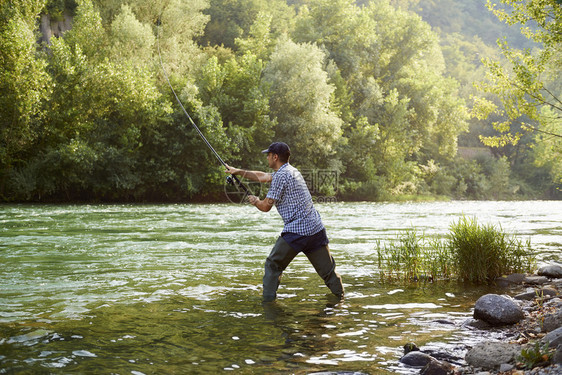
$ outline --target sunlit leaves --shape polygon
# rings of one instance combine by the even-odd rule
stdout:
[[[331,100],[334,86],[329,83],[327,73],[323,68],[325,56],[319,48],[311,44],[298,44],[286,39],[279,42],[264,73],[264,79],[271,87],[271,97],[270,101],[272,117],[277,118],[276,138],[290,144],[295,151],[296,159],[301,163],[310,163],[318,165],[323,159],[333,151],[333,145],[340,136],[342,123],[338,116],[331,109]]]
[[[119,61],[128,62],[137,65],[146,65],[152,57],[153,48],[156,41],[150,25],[141,23],[133,13],[130,7],[124,5],[121,9],[121,13],[117,15],[111,25],[111,32],[112,48],[114,59]]]
[[[266,87],[262,87],[261,76],[265,64],[253,54],[247,53],[239,57],[231,57],[224,65],[220,65],[216,57],[210,58],[203,68],[201,77],[199,81],[200,90],[203,101],[217,107],[221,114],[233,147],[229,152],[234,158],[240,160],[246,165],[256,164],[264,159],[256,152],[257,148],[265,148],[273,136],[273,128],[274,122],[269,119],[269,98]]]
[[[236,38],[235,42],[241,54],[247,53],[251,53],[261,58],[266,58],[271,52],[273,46],[273,42],[270,30],[273,17],[269,14],[261,11],[257,16],[255,21],[250,28],[248,38]]]
[[[350,0],[339,0],[335,1],[321,0],[314,0],[309,2],[308,7],[301,10],[297,19],[295,29],[292,33],[293,40],[297,42],[312,42],[327,50],[329,58],[333,60],[341,71],[344,78],[349,79],[365,70],[368,75],[377,74],[377,67],[378,56],[381,52],[379,36],[376,31],[377,26],[365,11],[358,7]]]
[[[276,39],[280,35],[289,32],[294,15],[294,11],[288,6],[286,0],[210,0],[210,7],[205,13],[209,15],[210,19],[205,28],[205,32],[200,41],[203,46],[212,45],[221,45],[235,50],[237,44],[236,39],[245,39],[249,37],[259,39],[259,35],[265,36],[260,29],[264,25],[263,21],[269,16],[273,17],[276,21],[271,23],[270,28],[272,39]]]
[[[550,119],[542,128],[540,133],[539,131],[536,137],[537,141],[534,150],[536,157],[536,164],[539,166],[547,166],[550,171],[551,176],[553,180],[558,186],[562,186],[562,138],[555,135],[556,134],[562,134],[562,120],[552,109],[545,107],[542,111],[541,115]]]
[[[161,52],[163,63],[173,82],[181,88],[192,83],[195,72],[204,62],[205,58],[193,39],[201,34],[209,18],[201,12],[208,7],[208,2],[204,0],[170,0],[166,2],[161,2],[154,0],[155,8],[150,15],[144,18],[150,18],[151,24],[155,26],[160,21],[155,31]]]
[[[36,41],[35,27],[39,13],[45,2],[40,0],[23,2],[15,1],[3,1],[0,7],[0,151],[0,180],[4,171],[18,161],[18,154],[31,147],[39,131],[39,120],[42,114],[42,105],[49,92],[50,79],[45,71],[46,62],[38,56]]]
[[[491,59],[485,61],[488,68],[488,80],[480,86],[485,91],[497,95],[503,104],[507,119],[493,125],[501,134],[496,137],[482,138],[487,145],[502,146],[509,143],[516,144],[522,136],[517,133],[513,136],[511,128],[514,122],[522,118],[529,123],[524,129],[534,131],[539,143],[555,138],[562,138],[562,128],[559,120],[562,115],[561,95],[562,91],[556,78],[559,70],[561,37],[562,33],[562,8],[556,0],[528,0],[524,1],[502,0],[503,4],[508,5],[507,9],[499,8],[488,1],[488,7],[502,20],[511,25],[527,26],[532,23],[537,26],[532,28],[524,27],[523,32],[526,36],[541,44],[541,49],[519,51],[511,48],[505,40],[498,42],[504,56],[511,65],[506,67]],[[552,161],[546,152],[536,152],[538,165],[550,165],[555,180],[559,179],[560,161]],[[539,145],[538,150],[544,150],[543,145]],[[560,143],[555,141],[548,144],[555,145]]]
[[[530,23],[534,23],[539,26],[535,30],[528,27],[523,28],[523,33],[537,42],[549,45],[562,42],[562,26],[560,22],[562,15],[562,7],[559,1],[555,0],[501,0],[502,3],[508,6],[508,10],[503,9],[487,0],[487,5],[496,15],[501,20],[511,25],[519,24],[524,26]]]
[[[98,10],[91,0],[77,0],[78,6],[76,15],[73,20],[73,25],[72,29],[65,33],[65,39],[70,46],[74,47],[78,46],[88,58],[98,61],[102,61],[107,55],[106,48],[108,43],[107,36],[102,24],[102,20]]]

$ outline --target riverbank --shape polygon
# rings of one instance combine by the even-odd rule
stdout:
[[[474,310],[474,318],[464,326],[485,338],[487,332],[494,331],[499,339],[491,341],[484,339],[479,343],[468,348],[462,364],[458,362],[459,358],[447,353],[434,353],[421,351],[411,343],[405,345],[405,353],[400,362],[413,367],[422,367],[419,374],[428,375],[439,375],[444,374],[467,375],[471,374],[484,375],[498,374],[537,375],[562,374],[562,266],[552,265],[541,268],[536,274],[531,275],[515,274],[497,279],[498,294],[489,294],[481,297],[476,303]]]

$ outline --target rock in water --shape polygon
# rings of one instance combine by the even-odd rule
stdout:
[[[552,363],[562,365],[562,345],[558,345],[557,349],[552,359]]]
[[[418,351],[420,350],[415,343],[411,342],[406,344],[405,344],[403,348],[404,348],[404,354],[407,354],[412,351]]]
[[[487,322],[493,325],[500,325],[513,324],[518,322],[524,318],[524,313],[518,304],[511,299],[507,297],[494,294],[488,294],[479,298],[476,303],[473,315],[475,319],[479,319]]]
[[[435,360],[431,356],[422,352],[418,351],[412,351],[404,355],[400,360],[400,362],[406,365],[416,367],[423,367],[433,360]]]
[[[552,289],[544,288],[540,289],[538,289],[521,293],[515,296],[514,295],[514,299],[527,301],[531,301],[537,299],[542,299],[546,297],[553,297],[557,295],[558,294],[556,290]]]

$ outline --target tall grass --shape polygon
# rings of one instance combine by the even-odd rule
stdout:
[[[386,246],[381,246],[380,242],[377,243],[377,255],[380,274],[383,279],[394,280],[423,280],[446,279],[451,277],[452,266],[450,253],[448,248],[440,239],[427,237],[425,234],[419,234],[414,228],[398,233],[396,239],[391,240]]]
[[[420,241],[415,231],[411,230],[407,230],[399,235],[396,241],[391,241],[389,246],[381,249],[380,244],[377,250],[378,260],[380,269],[381,265],[385,264],[390,278],[394,277],[398,277],[402,275],[407,278],[414,278],[418,276],[419,272],[421,252]],[[393,271],[398,271],[394,275]]]
[[[519,240],[505,234],[501,229],[491,225],[478,225],[475,219],[468,219],[464,217],[450,226],[450,234],[443,238],[429,237],[412,229],[401,232],[384,247],[379,241],[376,247],[378,262],[381,278],[389,280],[422,280],[455,279],[477,283],[487,283],[504,274],[519,272],[529,272],[535,266],[535,260],[528,240],[526,246]]]
[[[457,223],[453,223],[450,228],[449,246],[451,250],[459,279],[479,283],[485,283],[505,274],[520,272],[529,272],[534,264],[534,259],[529,241],[524,245],[522,241],[510,236],[503,232],[501,228],[493,225],[478,225],[476,219],[469,219],[463,216]]]

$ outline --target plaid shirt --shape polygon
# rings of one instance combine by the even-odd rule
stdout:
[[[266,198],[274,199],[276,207],[284,222],[284,227],[283,232],[293,233],[305,236],[310,236],[321,231],[324,227],[319,214],[313,205],[312,198],[303,177],[299,171],[288,163],[286,163],[277,170],[273,175],[271,185]]]

